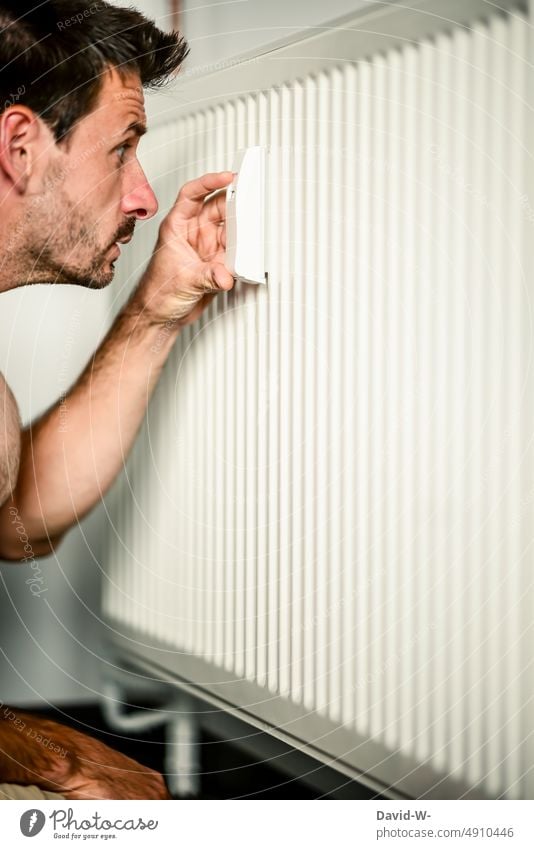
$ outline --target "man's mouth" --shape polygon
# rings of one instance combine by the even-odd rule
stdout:
[[[131,241],[132,237],[131,235],[117,240],[111,244],[109,250],[111,250],[115,248],[117,252],[117,256],[119,256],[121,252],[120,247],[121,244],[125,244]]]
[[[114,251],[114,255],[111,261],[113,262],[120,256],[121,252],[120,245],[129,243],[133,237],[135,225],[135,220],[131,219],[119,230],[119,237],[114,240],[109,246],[108,251]]]

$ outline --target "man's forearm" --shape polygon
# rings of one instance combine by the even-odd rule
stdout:
[[[142,422],[148,401],[178,333],[177,323],[170,320],[164,326],[150,323],[146,317],[140,288],[119,316],[102,344],[69,394],[37,422],[23,432],[20,472],[13,497],[0,511],[0,536],[3,546],[9,545],[9,556],[23,556],[24,545],[16,529],[24,528],[24,542],[28,538],[36,556],[51,550],[47,540],[53,541],[89,511],[108,489],[122,466]]]

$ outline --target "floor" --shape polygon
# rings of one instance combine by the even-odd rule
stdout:
[[[306,799],[327,798],[332,795],[319,792],[303,782],[256,760],[228,742],[216,739],[204,734],[201,743],[202,789],[200,798],[221,799],[251,798],[258,799]],[[61,711],[50,709],[39,711],[40,714],[89,734],[147,766],[159,771],[163,770],[164,733],[162,728],[143,733],[142,740],[122,732],[118,734],[107,726],[98,706],[77,706],[63,707]],[[380,798],[365,786],[352,784],[351,798]],[[346,779],[340,775],[339,783],[340,787],[346,784]]]

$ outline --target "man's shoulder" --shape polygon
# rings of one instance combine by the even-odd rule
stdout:
[[[4,377],[0,371],[0,505],[6,500],[16,481],[18,473],[20,454],[20,420],[18,408],[15,398]]]

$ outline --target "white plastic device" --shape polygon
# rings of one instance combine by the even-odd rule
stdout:
[[[267,283],[267,271],[265,265],[266,184],[267,170],[267,151],[265,147],[256,146],[237,151],[232,171],[237,172],[232,183],[227,187],[226,198],[226,266],[237,279],[248,283],[263,284]]]

